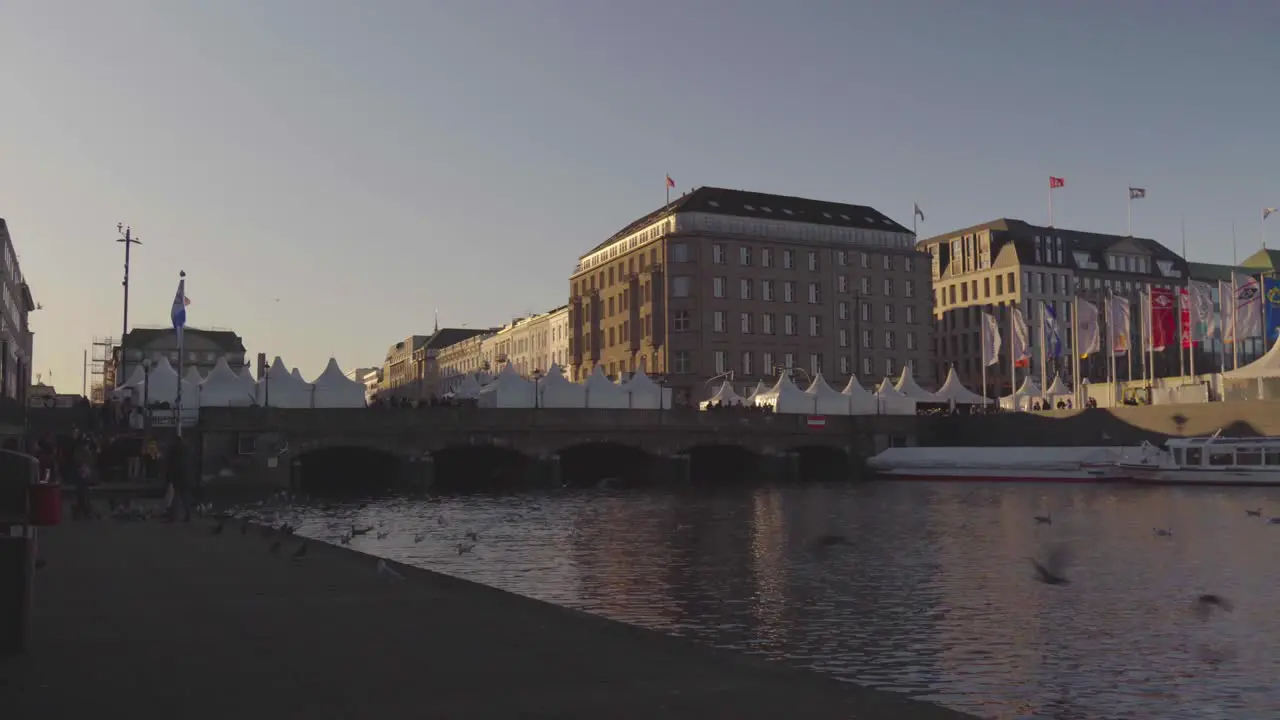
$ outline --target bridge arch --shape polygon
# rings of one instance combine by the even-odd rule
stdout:
[[[682,453],[689,458],[689,478],[696,484],[736,483],[749,482],[760,477],[762,455],[747,446],[731,442],[706,442],[690,446]]]
[[[531,456],[506,446],[495,444],[451,444],[435,450],[432,454],[434,479],[433,488],[441,492],[496,492],[528,489],[541,486],[540,478],[534,476],[542,469]]]
[[[281,462],[290,462],[290,487],[307,494],[331,494],[354,493],[365,494],[390,491],[404,482],[405,458],[400,454],[381,447],[358,444],[325,443],[299,449],[290,456],[280,458]]]
[[[587,440],[562,447],[558,450],[560,479],[563,484],[570,487],[593,487],[621,485],[631,487],[648,483],[653,476],[654,468],[654,456],[636,445],[614,441],[597,441]]]
[[[840,481],[854,479],[854,469],[851,456],[847,449],[839,446],[827,444],[798,444],[789,448],[789,452],[794,456],[794,471],[800,481]]]

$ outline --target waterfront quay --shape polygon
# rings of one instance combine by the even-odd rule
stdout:
[[[509,409],[498,410],[457,407],[344,409],[202,408],[198,429],[205,476],[263,486],[304,490],[370,490],[369,483],[387,481],[401,486],[447,490],[469,490],[501,487],[540,488],[593,484],[608,478],[635,485],[662,479],[687,480],[715,475],[777,479],[850,478],[865,459],[890,446],[917,443],[919,416],[828,416],[782,415],[751,410],[695,411],[691,410]]]
[[[41,534],[40,553],[48,565],[37,573],[32,649],[27,655],[0,660],[0,703],[6,717],[54,720],[100,716],[186,718],[518,718],[855,718],[867,720],[960,720],[968,715],[773,663],[725,652],[431,572],[395,565],[396,577],[378,572],[375,558],[312,540],[303,560],[291,557],[304,540],[289,536],[277,553],[256,527],[244,535],[235,524],[214,536],[208,524],[107,521],[68,524]]]

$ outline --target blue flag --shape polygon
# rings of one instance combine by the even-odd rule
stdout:
[[[1263,277],[1265,336],[1269,344],[1274,344],[1280,335],[1280,279],[1273,277]]]
[[[173,326],[176,330],[185,327],[186,321],[186,306],[190,305],[190,301],[185,294],[185,273],[182,274],[175,296],[171,310],[171,318]]]
[[[1063,351],[1061,335],[1053,305],[1046,303],[1043,306],[1043,336],[1045,343],[1046,357],[1056,358],[1062,356]]]

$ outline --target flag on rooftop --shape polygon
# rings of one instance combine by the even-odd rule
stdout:
[[[186,307],[190,304],[190,300],[185,294],[185,272],[180,274],[180,279],[171,310],[171,318],[174,329],[179,329],[185,327],[186,321]]]

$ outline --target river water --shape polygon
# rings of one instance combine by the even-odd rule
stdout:
[[[1267,524],[1268,516],[1280,516],[1280,489],[1141,488],[1121,486],[879,482],[705,490],[595,491],[532,495],[441,498],[438,502],[398,498],[296,509],[301,534],[334,542],[353,525],[377,529],[349,541],[352,548],[661,631],[805,667],[845,680],[913,695],[988,718],[1280,718],[1280,524]],[[1055,548],[1067,549],[1069,585],[1035,583],[1027,556],[1042,556]],[[1191,612],[1196,596],[1210,592],[1229,598],[1235,608],[1202,619]],[[824,546],[821,535],[840,535],[847,542]],[[1245,508],[1262,508],[1261,517],[1246,516]],[[1036,523],[1035,515],[1050,515],[1052,524]]]

